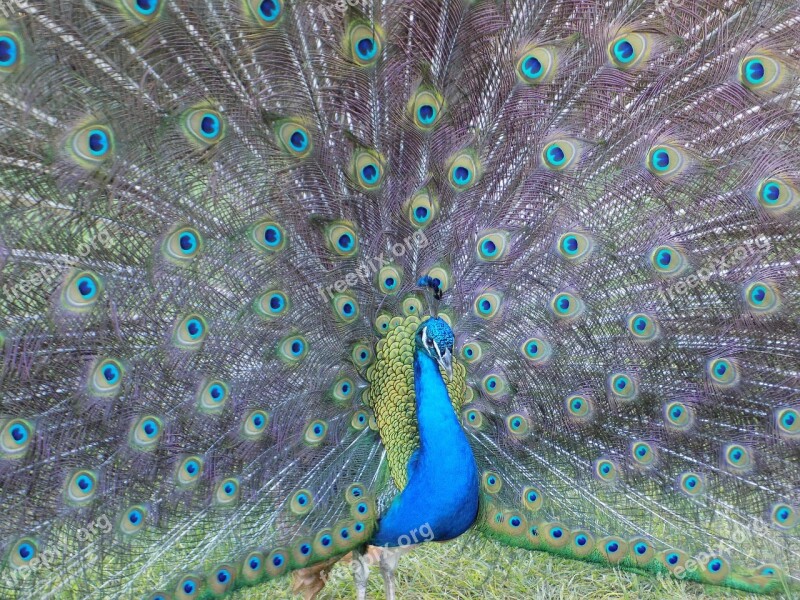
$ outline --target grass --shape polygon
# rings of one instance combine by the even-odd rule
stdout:
[[[760,597],[724,588],[671,579],[661,579],[552,556],[542,552],[533,552],[507,547],[476,534],[468,534],[452,542],[426,544],[403,556],[397,574],[398,600],[449,599],[466,600],[561,599],[578,598],[582,600],[617,599],[679,600],[684,599],[734,598],[755,600]],[[316,600],[355,600],[355,588],[349,567],[339,564],[333,570],[328,584]],[[285,577],[259,587],[240,591],[233,595],[234,600],[292,599],[290,578]],[[368,599],[385,600],[382,580],[378,568],[373,566],[368,587]],[[797,596],[782,595],[781,598],[796,600]]]

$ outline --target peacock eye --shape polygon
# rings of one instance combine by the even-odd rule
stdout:
[[[426,342],[427,346],[432,347],[434,346],[434,341],[432,339],[428,339]]]

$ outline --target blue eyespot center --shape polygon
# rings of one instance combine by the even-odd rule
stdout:
[[[220,127],[219,119],[214,115],[208,113],[202,116],[200,127],[201,133],[205,138],[213,138],[219,133]]]
[[[300,550],[301,554],[306,555],[310,553],[312,549],[310,545],[305,543],[301,545]]]
[[[722,562],[718,560],[714,560],[709,563],[709,567],[712,571],[717,572],[722,568]]]
[[[321,538],[321,544],[325,547],[329,546],[332,542],[332,538],[328,535],[326,535]]]
[[[303,350],[303,343],[298,340],[295,340],[291,345],[291,351],[293,355],[297,356],[301,354]]]
[[[107,152],[109,148],[109,142],[107,134],[103,131],[99,130],[93,130],[89,133],[88,142],[89,151],[95,156],[101,156]]]
[[[135,4],[137,12],[138,12],[146,16],[151,14],[155,11],[158,6],[158,0],[136,0]]]
[[[19,556],[24,560],[27,561],[33,556],[34,552],[33,548],[29,543],[24,543],[19,546],[18,551]]]
[[[428,214],[429,212],[427,208],[422,206],[420,206],[415,209],[415,217],[418,221],[422,222],[428,218]]]
[[[218,385],[219,384],[214,384],[210,390],[210,394],[213,399],[218,400],[223,396],[224,392],[222,386]]]
[[[305,149],[307,145],[307,139],[305,135],[302,131],[297,130],[291,135],[290,139],[290,143],[293,148],[298,151],[301,151]]]
[[[77,485],[81,490],[85,492],[90,491],[93,485],[92,480],[88,477],[82,474],[77,480]]]
[[[152,420],[147,420],[143,425],[143,430],[147,436],[151,438],[155,436],[158,431],[158,427],[156,423]]]
[[[551,534],[554,538],[558,539],[562,537],[563,535],[563,530],[559,528],[556,528],[552,529]]]
[[[658,253],[657,260],[661,266],[666,267],[671,263],[672,259],[672,255],[671,251],[667,250],[662,250]]]
[[[526,76],[533,79],[540,77],[543,71],[543,67],[540,61],[536,57],[530,56],[523,61],[523,70]]]
[[[190,461],[186,464],[185,469],[188,474],[193,475],[199,470],[199,464],[195,461]]]
[[[95,295],[96,291],[96,284],[91,278],[87,277],[83,277],[78,280],[77,285],[78,290],[82,297],[86,299],[89,299]]]
[[[616,542],[612,541],[607,544],[606,547],[607,552],[612,553],[616,553],[619,549],[619,544]]]
[[[667,562],[672,565],[673,565],[677,564],[679,560],[679,556],[674,553],[672,553],[667,556]]]
[[[249,562],[249,566],[251,570],[255,570],[259,568],[261,564],[259,559],[256,557],[252,557]]]
[[[186,232],[181,234],[179,240],[179,244],[182,251],[186,254],[188,254],[194,251],[197,245],[196,237],[193,233]]]
[[[26,428],[21,425],[17,424],[12,427],[10,431],[11,435],[15,442],[19,444],[23,443],[27,440],[28,434]]]
[[[569,254],[575,254],[578,250],[579,246],[577,238],[574,236],[569,236],[565,238],[563,246],[565,251]]]
[[[195,586],[193,582],[187,582],[183,585],[183,589],[186,594],[191,594],[195,591]]]
[[[765,69],[763,63],[758,59],[752,59],[745,64],[745,75],[748,82],[755,84],[759,83],[764,79],[765,73]]]
[[[430,105],[426,104],[419,107],[418,114],[419,120],[424,124],[429,124],[433,122],[435,118],[436,114],[435,108]]]
[[[339,238],[337,243],[340,249],[347,251],[352,247],[353,243],[353,237],[349,234],[342,234]]]
[[[119,376],[119,371],[117,367],[113,365],[106,365],[103,370],[103,375],[107,382],[111,384],[115,383]]]
[[[634,55],[634,48],[630,42],[623,38],[617,41],[614,46],[614,52],[615,56],[620,62],[627,63],[633,59]]]
[[[765,201],[770,204],[777,202],[780,197],[780,186],[774,183],[768,183],[763,189],[762,196]]]
[[[458,166],[454,171],[454,178],[456,182],[461,185],[465,184],[469,182],[471,178],[471,173],[469,169],[462,166]]]
[[[583,535],[579,535],[575,540],[577,545],[580,546],[585,546],[588,542],[587,538]]]
[[[272,562],[275,567],[279,567],[283,564],[284,560],[282,556],[280,555],[276,555],[275,557],[274,555]]]
[[[375,56],[377,50],[375,42],[373,38],[366,37],[359,40],[356,45],[356,50],[359,57],[364,60],[368,60]]]
[[[670,161],[669,153],[666,150],[660,149],[654,153],[653,158],[653,164],[656,169],[660,171],[666,170],[669,167]]]
[[[566,156],[562,148],[557,145],[552,145],[547,151],[546,155],[549,162],[554,165],[558,166],[565,162]]]
[[[227,582],[230,577],[227,571],[225,570],[220,570],[217,574],[217,578],[218,582],[223,583]]]
[[[141,514],[139,511],[135,510],[129,513],[128,518],[130,523],[134,525],[138,524],[140,522],[141,518]]]
[[[18,54],[18,47],[16,41],[7,36],[2,36],[0,39],[0,66],[5,67],[9,67],[16,63]]]
[[[642,318],[638,318],[635,322],[634,326],[637,331],[642,332],[646,329],[647,325],[647,321],[646,320]]]
[[[281,240],[281,234],[277,227],[273,226],[269,226],[265,228],[264,235],[264,239],[265,243],[269,246],[275,246],[279,244]]]
[[[280,7],[277,0],[263,0],[259,6],[259,12],[261,17],[267,22],[274,21],[280,15]]]
[[[191,338],[195,339],[201,335],[202,331],[202,325],[198,319],[192,319],[187,323],[186,328]]]
[[[645,544],[641,543],[635,546],[635,550],[637,554],[642,555],[646,553],[648,548]]]

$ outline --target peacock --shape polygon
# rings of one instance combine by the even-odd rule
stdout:
[[[797,41],[800,6],[793,0],[2,0],[0,14],[0,597],[189,600],[221,597],[290,574],[308,599],[318,593],[332,564],[350,554],[358,598],[365,598],[369,567],[377,559],[391,599],[401,555],[419,544],[452,540],[471,530],[510,546],[662,577],[674,577],[756,593],[790,593],[800,584],[800,62]]]

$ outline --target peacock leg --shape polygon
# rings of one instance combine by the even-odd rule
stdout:
[[[357,600],[366,600],[367,581],[369,576],[370,560],[369,554],[364,552],[366,548],[358,549],[353,549],[351,567],[353,571],[357,594]]]
[[[395,584],[395,573],[401,556],[405,553],[411,550],[411,546],[394,548],[382,548],[380,558],[380,567],[381,573],[384,579],[386,600],[395,600],[396,587]]]

